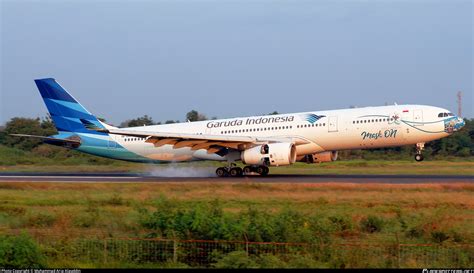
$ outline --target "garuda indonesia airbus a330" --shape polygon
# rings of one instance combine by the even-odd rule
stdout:
[[[333,161],[337,159],[337,150],[366,149],[407,145],[416,145],[415,161],[423,161],[422,151],[426,142],[446,137],[462,128],[465,123],[463,119],[442,108],[420,105],[398,105],[297,113],[263,116],[256,116],[182,123],[124,128],[113,127],[100,121],[87,110],[52,78],[34,80],[59,133],[48,137],[16,134],[17,136],[41,138],[45,143],[66,147],[90,154],[109,158],[136,162],[165,163],[204,160],[227,161],[226,167],[221,167],[216,170],[217,176],[239,176],[251,173],[268,175],[270,166],[284,166],[300,161],[309,163]],[[243,169],[236,166],[235,162],[240,160],[246,165]]]

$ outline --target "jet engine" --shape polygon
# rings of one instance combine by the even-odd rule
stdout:
[[[296,146],[292,143],[271,143],[269,144],[259,145],[243,151],[241,154],[241,159],[244,164],[253,165],[278,166],[294,164],[296,160]]]
[[[315,163],[337,161],[338,152],[336,151],[325,151],[327,152],[323,152],[307,155],[303,156],[299,161],[309,163],[309,164],[314,163]]]

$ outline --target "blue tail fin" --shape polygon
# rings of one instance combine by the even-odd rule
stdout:
[[[40,79],[34,80],[46,105],[56,127],[59,132],[75,132],[82,133],[105,134],[99,130],[105,130],[104,125],[78,102],[64,89],[57,83],[55,79],[50,78]]]

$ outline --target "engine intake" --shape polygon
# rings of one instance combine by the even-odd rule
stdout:
[[[259,145],[246,150],[241,153],[241,159],[244,164],[255,165],[278,166],[288,165],[292,164],[296,162],[296,148],[293,143],[272,143],[270,144]]]

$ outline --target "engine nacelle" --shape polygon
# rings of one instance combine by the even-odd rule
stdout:
[[[246,150],[241,153],[241,159],[244,164],[253,165],[278,166],[294,164],[296,161],[296,148],[293,143],[272,143],[270,144],[259,145],[252,148]]]
[[[309,164],[314,163],[327,162],[336,161],[338,156],[338,152],[336,151],[325,151],[327,152],[323,152],[314,154],[306,155],[300,160],[298,161],[309,163]]]

